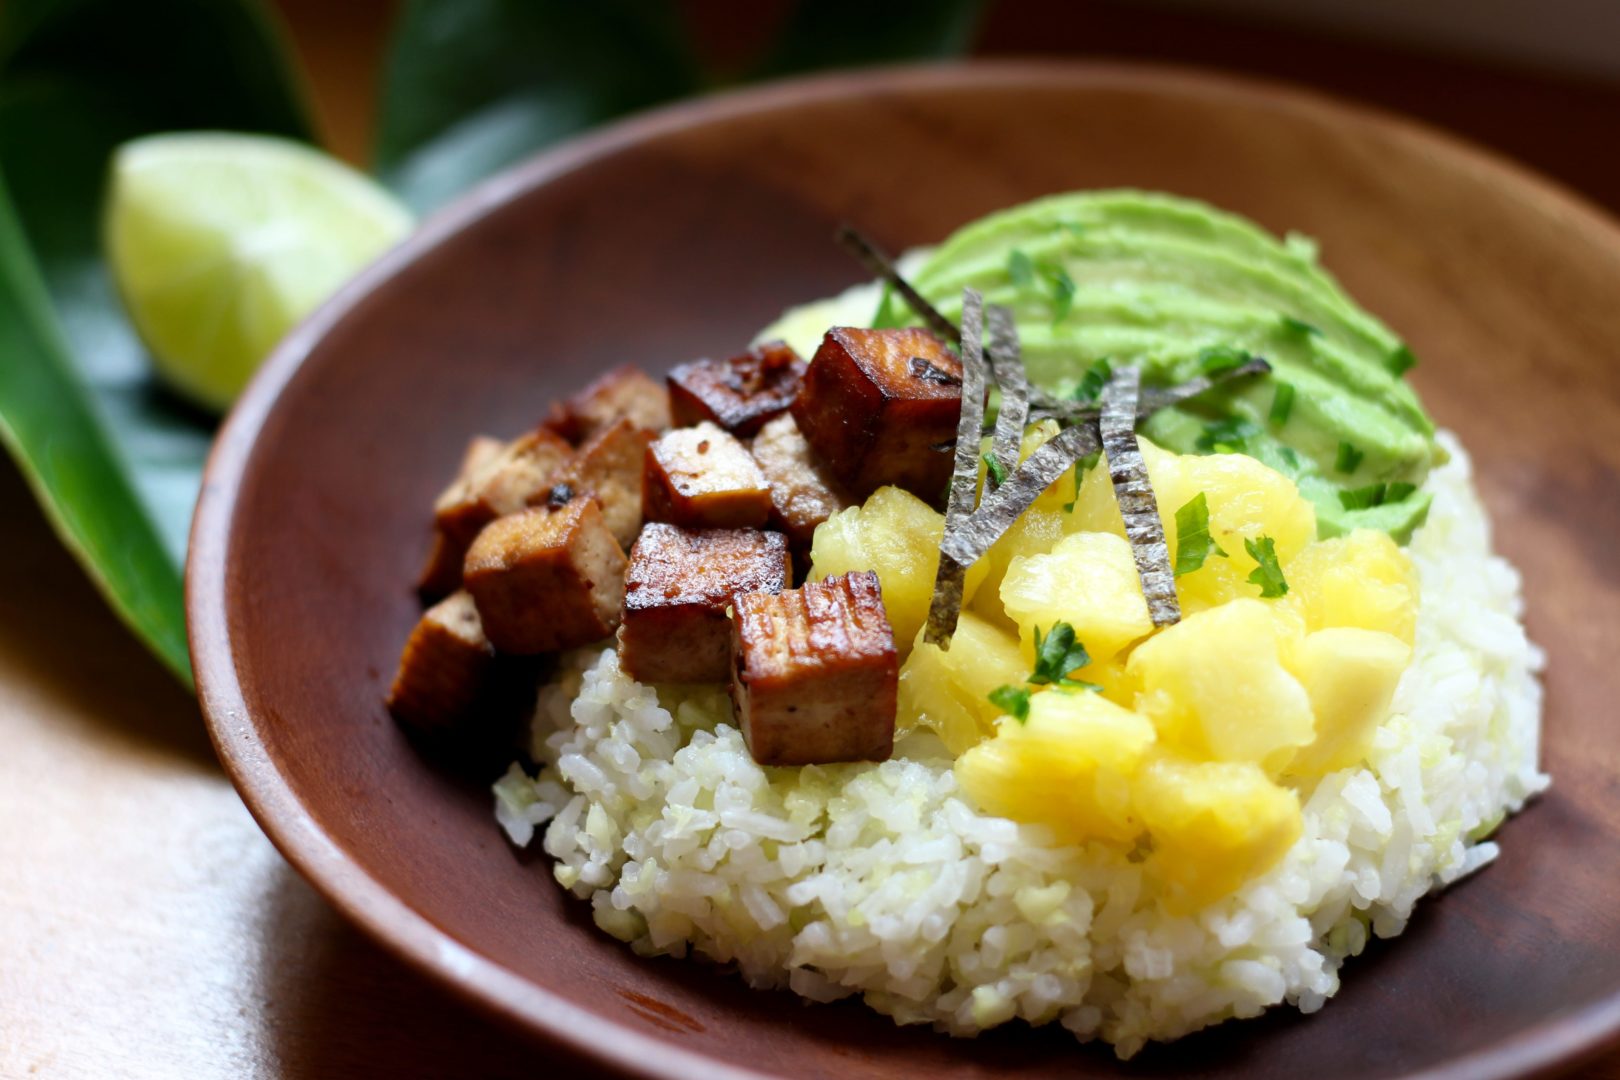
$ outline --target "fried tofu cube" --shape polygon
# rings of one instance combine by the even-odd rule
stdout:
[[[460,725],[472,716],[487,692],[496,661],[495,651],[484,632],[472,596],[465,591],[458,591],[426,610],[407,640],[386,704],[398,722],[422,730],[440,730]]]
[[[553,482],[552,478],[573,453],[573,447],[556,434],[541,428],[512,440],[470,473],[464,473],[440,495],[435,504],[435,522],[438,531],[458,558],[462,558],[478,533],[494,519],[545,501]]]
[[[656,440],[646,449],[643,516],[646,520],[667,522],[687,527],[742,528],[764,526],[772,511],[771,493],[767,481],[748,449],[734,436],[708,421],[692,427],[672,429]]]
[[[795,398],[808,365],[785,342],[773,341],[754,348],[745,353],[723,360],[701,359],[677,367],[667,376],[673,425],[688,426],[709,420],[742,438],[755,435],[767,421],[786,412]]]
[[[610,635],[618,625],[624,594],[625,556],[594,499],[579,495],[560,507],[541,506],[499,518],[481,532],[468,551],[463,572],[465,587],[471,593],[489,640],[502,653],[525,655],[557,651],[585,645]]]
[[[636,426],[630,418],[622,417],[585,441],[554,477],[554,486],[563,486],[554,496],[563,499],[582,494],[594,497],[608,526],[621,546],[628,549],[635,541],[642,524],[643,485],[646,451],[653,437],[651,432]]]
[[[425,599],[439,599],[459,588],[465,545],[459,547],[448,540],[441,529],[435,528],[429,558],[419,578],[418,591]],[[450,490],[465,491],[475,478],[500,455],[505,445],[501,440],[488,435],[477,435],[470,440]],[[439,499],[446,499],[448,492]]]
[[[897,703],[898,661],[876,574],[862,570],[775,594],[760,592],[739,595],[734,604],[732,694],[739,723],[754,760],[763,765],[796,765],[885,760],[892,754]]]
[[[922,329],[867,329],[838,327],[828,331],[811,362],[791,412],[808,442],[858,499],[887,484],[902,487],[933,503],[941,499],[951,473],[952,453],[961,404],[961,366],[942,341]]]
[[[844,487],[831,473],[809,445],[791,414],[783,414],[765,424],[753,441],[751,450],[770,488],[772,503],[771,524],[785,533],[796,557],[802,560],[808,556],[815,529],[832,515],[854,503]]]
[[[687,530],[663,522],[646,525],[632,550],[626,583],[623,619],[619,634],[621,668],[642,682],[725,682],[730,672],[731,622],[727,612],[740,592],[778,593],[792,582],[788,548],[782,534],[748,529]]]
[[[670,400],[666,388],[634,366],[626,364],[604,374],[566,401],[552,405],[543,426],[575,444],[579,444],[622,418],[627,418],[637,427],[658,433],[670,428]]]

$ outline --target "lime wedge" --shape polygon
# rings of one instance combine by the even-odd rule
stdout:
[[[106,248],[122,298],[161,375],[181,394],[210,409],[224,410],[285,333],[371,260],[403,237],[414,224],[408,210],[366,176],[308,146],[274,137],[204,132],[149,136],[125,144],[115,153],[104,222]]]

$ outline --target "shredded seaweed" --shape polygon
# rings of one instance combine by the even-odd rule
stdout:
[[[1181,404],[1231,380],[1271,372],[1271,366],[1263,357],[1252,357],[1232,367],[1220,368],[1172,386],[1143,388],[1140,393],[1137,411],[1138,419],[1146,419],[1162,409]],[[1088,395],[1083,400],[1065,401],[1043,394],[1032,394],[1031,419],[1055,418],[1078,421],[1098,418],[1101,410],[1092,397],[1099,388],[1092,373],[1107,363],[1104,359],[1088,371],[1076,392],[1077,399],[1083,393]],[[1103,384],[1112,373],[1104,367]]]
[[[975,512],[955,525],[947,518],[942,547],[945,554],[963,566],[969,566],[984,555],[1057,478],[1083,458],[1099,449],[1100,445],[1095,427],[1087,424],[1066,428],[1038,448],[1013,471],[1003,485],[985,497]]]
[[[980,433],[984,420],[986,376],[983,342],[984,321],[982,295],[968,287],[963,292],[963,333],[961,339],[962,394],[952,474],[948,487],[944,529],[946,538],[962,528],[974,512],[977,495]],[[942,546],[924,640],[948,651],[959,618],[966,569],[974,560],[956,558]]]
[[[987,314],[990,340],[989,359],[995,383],[1001,393],[991,454],[999,469],[991,467],[987,479],[987,491],[993,491],[1017,465],[1024,431],[1028,421],[1029,407],[1029,386],[1021,356],[1019,339],[1011,310],[998,305],[989,307]]]
[[[836,232],[836,240],[875,275],[882,278],[888,285],[900,294],[907,304],[927,325],[935,334],[954,344],[961,345],[963,338],[962,332],[931,304],[901,275],[891,259],[866,237],[852,226],[843,223]]]
[[[1119,369],[1103,395],[1099,431],[1127,536],[1130,542],[1152,622],[1158,628],[1176,624],[1181,617],[1169,552],[1155,497],[1135,433],[1140,393],[1140,371],[1132,366]]]

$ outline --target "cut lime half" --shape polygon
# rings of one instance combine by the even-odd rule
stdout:
[[[150,136],[124,144],[114,157],[104,222],[106,250],[123,300],[161,375],[181,394],[212,410],[226,409],[283,335],[360,269],[411,230],[411,214],[371,179],[309,146],[268,136],[200,132]]]

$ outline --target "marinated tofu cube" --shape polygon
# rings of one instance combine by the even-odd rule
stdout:
[[[622,417],[588,439],[554,476],[554,498],[565,500],[574,495],[589,495],[596,499],[605,522],[622,547],[628,549],[635,541],[642,524],[643,483],[647,448],[653,437],[651,432],[637,427],[628,417]]]
[[[621,668],[642,682],[725,682],[730,672],[731,626],[727,611],[740,592],[778,593],[792,581],[787,545],[782,534],[748,529],[689,530],[664,523],[650,523],[642,531],[631,553],[619,639]]]
[[[459,588],[462,562],[465,552],[465,546],[458,547],[447,539],[442,530],[435,528],[429,558],[419,578],[418,590],[425,599],[436,601]],[[488,466],[500,455],[505,445],[501,440],[487,435],[477,435],[470,440],[455,478],[445,493],[440,495],[440,501],[448,499],[450,491],[461,492]]]
[[[428,731],[456,727],[471,718],[488,690],[496,660],[494,650],[484,632],[472,596],[465,591],[458,591],[426,610],[407,640],[386,704],[399,723]]]
[[[754,760],[763,765],[799,765],[887,759],[893,750],[898,680],[897,655],[876,574],[866,571],[846,574],[778,593],[755,592],[738,596],[734,605],[732,694],[739,723]]]
[[[806,363],[785,343],[778,341],[761,345],[742,354],[723,360],[703,359],[680,365],[668,377],[672,421],[675,426],[689,426],[708,420],[743,438],[755,435],[769,419],[781,415],[792,405],[806,369]]]
[[[807,557],[816,527],[853,502],[842,485],[813,451],[791,414],[784,414],[766,423],[753,441],[751,450],[770,488],[773,507],[771,524],[785,533],[795,557],[802,560]]]
[[[523,655],[557,651],[585,645],[608,636],[617,627],[624,595],[625,555],[607,525],[594,498],[579,495],[560,507],[542,506],[501,517],[485,528],[469,548],[463,571],[463,582],[475,601],[484,630],[494,647],[504,653]]]
[[[622,418],[627,418],[637,427],[658,433],[670,427],[670,402],[666,388],[635,367],[627,364],[606,373],[564,402],[554,403],[543,425],[577,445]]]
[[[554,475],[573,453],[573,447],[556,434],[542,428],[513,440],[471,473],[455,481],[440,495],[435,505],[436,527],[455,553],[462,557],[481,530],[496,518],[545,501],[551,489]]]
[[[898,485],[933,503],[941,499],[951,472],[953,447],[960,410],[961,365],[940,340],[922,329],[866,329],[842,327],[828,331],[813,358],[791,411],[805,437],[835,475],[860,499],[883,485]]]
[[[667,522],[691,528],[731,528],[754,527],[765,525],[772,511],[771,493],[765,478],[750,452],[735,436],[706,421],[693,427],[672,429],[650,444],[645,456],[644,511],[645,520]]]

